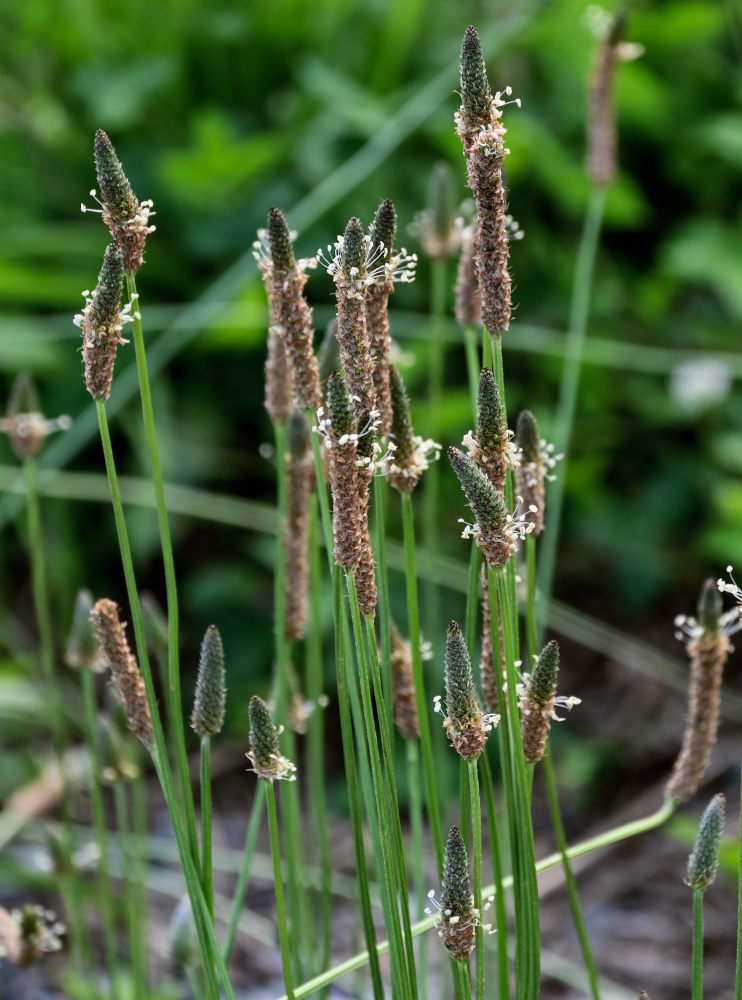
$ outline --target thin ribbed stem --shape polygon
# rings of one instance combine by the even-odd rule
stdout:
[[[693,889],[693,935],[692,958],[692,1000],[703,1000],[703,899],[704,893],[702,889]]]
[[[250,818],[247,829],[243,851],[223,948],[223,954],[224,962],[228,961],[234,942],[246,892],[255,851],[265,800],[265,782],[259,780],[253,801]]]
[[[560,530],[564,491],[568,468],[568,463],[588,320],[593,272],[603,219],[606,191],[603,187],[592,189],[589,200],[577,256],[571,299],[566,351],[562,373],[560,392],[554,435],[556,450],[564,456],[555,480],[550,484],[546,501],[547,517],[541,543],[540,578],[540,592],[542,596],[542,610],[546,608],[552,590],[557,543]],[[538,633],[543,634],[544,622],[542,616]]]
[[[533,659],[539,653],[536,605],[536,536],[532,533],[527,536],[525,541],[527,585],[526,618],[526,630],[527,648],[529,657],[528,664],[533,664]]]
[[[481,551],[477,545],[471,545],[465,616],[465,637],[467,646],[473,657],[475,650],[477,621],[480,602],[480,576],[482,557]]]
[[[594,1000],[600,1000],[601,995],[598,974],[579,898],[576,882],[568,856],[566,839],[558,796],[557,787],[550,746],[542,762],[552,825],[555,833],[557,845],[561,853],[570,907],[590,984],[590,989]]]
[[[102,787],[100,782],[101,766],[96,728],[97,716],[94,673],[84,667],[80,670],[84,700],[84,717],[86,742],[90,756],[89,779],[88,783],[98,856],[98,887],[103,924],[106,958],[111,979],[114,1000],[121,996],[121,971],[117,953],[115,900],[109,866],[108,833],[105,822],[105,813]]]
[[[508,1000],[510,988],[509,973],[508,936],[507,916],[503,888],[503,873],[502,858],[493,787],[493,780],[486,751],[480,756],[480,762],[485,799],[485,806],[492,857],[495,892],[495,911],[497,934],[498,972],[498,1000]]]
[[[738,833],[738,864],[737,887],[738,898],[737,915],[736,965],[735,978],[735,1000],[742,1000],[742,793],[740,799],[740,811]]]
[[[309,722],[307,737],[308,780],[309,796],[320,857],[320,896],[319,901],[321,928],[319,953],[320,969],[325,968],[330,960],[331,949],[332,883],[331,852],[326,797],[326,771],[324,757],[324,739],[325,729],[324,712],[320,704],[323,691],[322,657],[321,570],[317,497],[312,497],[310,512],[309,547],[310,573],[310,619],[306,655],[307,697],[315,706]]]
[[[468,760],[468,769],[472,835],[473,881],[474,907],[479,911],[479,921],[475,930],[476,1000],[485,1000],[484,984],[484,933],[482,924],[484,917],[482,894],[482,845],[481,810],[477,759]]]
[[[286,563],[285,542],[287,499],[286,424],[273,420],[277,485],[277,523],[274,583],[274,642],[276,671],[274,681],[275,718],[280,722],[285,718],[286,712],[288,681],[288,645],[286,637]]]
[[[443,841],[437,795],[437,789],[428,711],[423,674],[420,644],[420,630],[415,553],[414,521],[410,493],[400,493],[402,509],[408,624],[412,654],[413,676],[418,714],[427,808],[438,867],[442,869],[443,857]]]
[[[147,860],[145,855],[148,830],[148,822],[145,779],[140,765],[138,765],[136,775],[131,783],[135,837],[135,849],[133,853],[133,889],[137,915],[136,942],[132,942],[132,947],[138,949],[142,972],[142,980],[146,994],[149,977],[149,963],[147,947],[149,939],[148,932]]]
[[[203,890],[209,912],[213,921],[214,907],[213,874],[212,843],[212,807],[211,784],[211,741],[209,735],[201,737],[200,750],[201,812],[201,873]]]
[[[198,864],[198,846],[194,800],[189,774],[181,698],[179,652],[179,612],[174,560],[155,422],[139,306],[135,275],[127,272],[126,283],[129,296],[134,302],[132,327],[143,420],[153,483],[165,579],[168,626],[168,685],[166,691],[166,700],[168,707],[168,721],[172,737],[175,767],[179,780],[189,845],[194,862]]]
[[[478,405],[478,385],[480,374],[480,370],[477,328],[468,324],[463,327],[465,343],[465,349],[468,379],[472,408],[473,418],[475,422]]]
[[[142,944],[138,929],[140,917],[136,892],[132,877],[136,867],[134,838],[130,823],[126,787],[122,780],[117,780],[113,787],[115,811],[118,830],[119,847],[122,863],[121,875],[122,879],[122,893],[127,919],[130,947],[131,978],[134,996],[146,996],[148,991],[143,956],[140,949]]]
[[[422,919],[424,911],[426,895],[423,830],[423,809],[418,740],[406,740],[406,751],[408,778],[412,860],[412,867],[414,894],[417,901],[416,919]],[[427,941],[423,935],[418,944],[417,960],[418,968],[418,986],[420,1000],[427,1000]]]
[[[286,993],[288,1000],[293,1000],[293,980],[291,968],[291,956],[289,944],[289,936],[283,887],[278,822],[273,782],[265,780],[266,788],[266,797],[272,858],[273,862],[278,929]]]
[[[218,990],[216,975],[217,970],[228,997],[232,1000],[234,996],[207,911],[200,884],[200,874],[192,853],[189,832],[182,818],[181,808],[175,794],[147,649],[140,603],[136,586],[133,563],[104,403],[101,399],[95,401],[111,496],[114,518],[129,602],[139,664],[144,683],[152,722],[155,745],[152,751],[152,756],[166,801],[177,842],[193,912],[205,971],[208,996],[217,1000]]]
[[[390,600],[386,550],[385,507],[389,491],[386,480],[383,476],[376,475],[373,480],[374,490],[375,554],[377,570],[377,581],[378,597],[377,614],[379,622],[383,689],[387,718],[393,719],[393,691],[391,669],[391,647]]]
[[[355,757],[353,742],[346,650],[346,612],[343,596],[342,573],[339,567],[333,566],[333,583],[335,639],[335,653],[338,699],[341,727],[341,733],[356,864],[362,921],[367,948],[366,956],[370,959],[370,969],[374,996],[375,1000],[384,1000],[384,992],[379,963],[379,952],[376,942],[376,936],[371,908]]]

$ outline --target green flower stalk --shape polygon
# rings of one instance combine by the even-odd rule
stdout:
[[[387,476],[391,485],[401,492],[411,492],[419,481],[421,475],[429,466],[430,462],[438,459],[441,447],[437,442],[414,435],[410,415],[408,396],[402,379],[395,366],[390,366],[390,382],[392,409],[392,420],[387,445],[391,454],[387,464]]]
[[[712,799],[703,814],[694,848],[688,859],[687,874],[687,884],[694,890],[705,892],[713,882],[719,866],[719,849],[725,818],[725,798],[723,794],[717,794]]]
[[[307,280],[306,269],[315,265],[313,260],[296,260],[292,246],[292,234],[289,230],[285,214],[273,206],[268,212],[267,229],[258,231],[258,239],[252,246],[268,295],[271,332],[269,336],[269,363],[273,367],[269,373],[273,381],[281,377],[280,344],[271,341],[283,338],[291,369],[291,377],[297,405],[303,409],[315,410],[320,403],[319,366],[313,351],[314,332],[311,310],[304,296],[304,287]],[[283,397],[287,394],[285,374],[280,388],[274,385],[274,391],[279,393],[278,413],[284,409]]]
[[[366,292],[366,320],[369,346],[373,367],[372,376],[375,394],[375,406],[378,411],[378,429],[382,438],[389,433],[392,420],[392,406],[389,381],[390,373],[391,338],[388,311],[388,300],[394,286],[393,279],[386,269],[382,269],[377,278],[368,285]],[[383,249],[382,260],[391,260],[397,225],[395,207],[390,199],[385,199],[378,207],[369,231],[369,236],[372,249]]]
[[[111,600],[101,599],[95,605],[91,613],[91,618],[96,629],[101,649],[107,660],[111,670],[113,683],[119,694],[131,729],[148,750],[153,749],[154,739],[151,718],[146,696],[144,683],[140,670],[127,642],[123,626],[119,618],[117,605]]]
[[[492,371],[488,368],[482,368],[479,378],[477,408],[477,426],[475,434],[468,434],[463,442],[469,449],[469,456],[485,474],[497,491],[503,495],[508,470],[513,463],[513,449],[511,443],[512,432],[508,430],[501,398]]]
[[[41,411],[32,377],[27,373],[21,373],[15,380],[10,395],[5,417],[0,418],[0,432],[5,433],[14,453],[19,460],[33,459],[39,454],[48,435],[58,430],[68,430],[72,423],[70,417],[65,415],[54,419],[47,419]]]
[[[212,737],[220,732],[223,724],[226,701],[226,685],[223,647],[220,632],[216,626],[210,625],[207,629],[201,644],[199,664],[193,707],[190,722],[193,729],[199,737]]]
[[[499,720],[499,715],[485,715],[480,706],[474,686],[470,656],[462,631],[455,621],[451,621],[448,626],[445,661],[445,685],[446,689],[444,727],[451,745],[461,757],[467,760],[476,759],[482,751],[489,733]],[[434,698],[434,711],[444,714],[441,696]]]
[[[499,696],[495,671],[495,657],[497,656],[500,670],[504,678],[506,671],[505,648],[503,631],[502,616],[500,609],[496,608],[499,643],[497,654],[493,641],[493,637],[486,567],[482,567],[482,628],[480,670],[480,684],[487,712],[495,714],[499,712],[500,706]]]
[[[550,640],[536,659],[532,674],[523,674],[523,684],[519,686],[518,693],[520,697],[521,719],[521,734],[525,759],[529,764],[543,759],[551,720],[564,721],[556,713],[556,707],[563,707],[569,710],[582,701],[575,697],[557,696],[557,677],[559,666],[559,648],[556,641]]]
[[[108,668],[108,662],[103,654],[91,617],[94,601],[92,594],[86,589],[80,589],[77,594],[73,614],[73,619],[65,649],[64,659],[66,664],[75,669],[88,670],[98,674]]]
[[[526,523],[524,514],[514,516],[508,513],[503,496],[470,457],[455,447],[449,447],[448,456],[476,519],[476,523],[465,527],[462,537],[473,536],[482,551],[489,566],[495,568],[504,566],[517,548],[518,541],[532,530],[532,525]]]
[[[315,479],[314,464],[310,446],[309,430],[305,414],[296,407],[290,414],[287,430],[287,510],[284,542],[286,567],[285,582],[286,605],[285,616],[285,630],[287,639],[296,640],[303,636],[307,618],[307,601],[309,570],[308,553],[311,491]]]
[[[468,181],[477,205],[478,227],[475,244],[475,256],[481,292],[483,323],[491,336],[500,336],[509,326],[511,311],[511,280],[508,268],[509,250],[507,207],[502,175],[503,160],[508,151],[502,142],[506,131],[501,123],[503,100],[500,93],[493,95],[488,82],[478,34],[471,25],[465,32],[461,55],[461,85],[462,105],[455,117],[458,134],[462,140],[467,164]],[[511,91],[508,87],[504,93],[508,97]]]
[[[120,306],[124,277],[124,262],[120,248],[112,242],[106,249],[96,287],[92,294],[84,290],[85,304],[83,312],[74,316],[74,323],[82,329],[82,351],[86,386],[93,399],[106,400],[110,394],[117,349],[119,345],[127,342],[121,336],[121,331],[125,323],[133,321],[130,302],[122,310]]]
[[[135,195],[108,136],[100,129],[95,133],[94,146],[94,159],[100,194],[99,200],[103,220],[110,230],[112,238],[121,251],[124,270],[130,275],[141,269],[147,236],[156,229],[148,223],[154,203],[150,200],[140,202]],[[82,205],[82,211],[98,211]],[[96,190],[90,194],[97,199]]]
[[[722,602],[714,581],[709,579],[703,584],[698,606],[698,619],[676,616],[677,637],[686,642],[686,650],[691,666],[689,696],[689,711],[681,749],[667,786],[667,794],[678,802],[685,802],[695,793],[707,769],[717,732],[723,668],[731,648],[726,629],[730,619],[722,614]],[[735,624],[739,617],[734,611],[733,615]]]
[[[270,712],[265,703],[259,696],[255,695],[250,700],[249,707],[250,729],[246,756],[254,766],[250,769],[261,778],[272,783],[277,780],[295,781],[296,766],[280,754],[279,737],[284,728],[274,726]]]

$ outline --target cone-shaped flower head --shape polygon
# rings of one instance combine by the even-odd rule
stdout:
[[[344,378],[340,373],[334,371],[328,378],[326,396],[328,420],[320,419],[318,426],[329,447],[330,465],[330,482],[332,495],[334,551],[335,560],[346,572],[354,569],[360,557],[361,535],[361,509],[356,444],[357,438],[355,417],[352,404]]]
[[[503,496],[470,457],[454,447],[449,447],[448,452],[449,459],[476,518],[476,525],[466,525],[462,538],[473,534],[489,565],[494,568],[504,566],[517,547],[517,540],[532,530],[532,525],[526,524],[524,515],[513,516],[508,513]]]
[[[212,625],[207,629],[201,644],[199,664],[193,709],[191,716],[191,726],[200,737],[212,737],[221,731],[224,718],[226,699],[226,683],[223,647],[220,633],[216,626]]]
[[[719,850],[725,815],[725,798],[723,794],[716,794],[708,805],[702,817],[696,842],[688,861],[687,876],[687,884],[693,889],[703,892],[712,884],[719,866]]]
[[[108,136],[101,128],[95,133],[94,145],[94,156],[103,220],[109,228],[112,237],[121,250],[124,269],[130,273],[138,272],[143,262],[143,256],[147,235],[156,228],[148,224],[153,205],[152,201],[138,202]]]
[[[249,749],[246,754],[252,765],[252,769],[259,777],[269,781],[282,780],[295,781],[295,765],[280,754],[279,739],[283,727],[275,727],[269,710],[264,701],[256,695],[250,699],[249,707],[250,727],[248,742]]]
[[[0,418],[0,431],[7,435],[14,454],[21,460],[35,457],[40,451],[48,434],[58,430],[67,430],[71,425],[71,420],[67,415],[48,420],[41,411],[33,379],[29,373],[24,372],[17,376],[11,391],[5,417]]]
[[[474,687],[470,655],[461,629],[455,621],[451,621],[448,626],[445,661],[445,715],[443,724],[452,747],[465,759],[477,758],[484,747],[488,734],[500,718],[496,715],[483,715]],[[444,710],[439,695],[434,701],[435,711],[443,714]]]
[[[426,209],[418,215],[415,221],[415,227],[419,234],[424,254],[431,259],[446,259],[453,255],[461,244],[462,230],[461,220],[457,216],[456,195],[451,168],[448,163],[442,161],[435,164],[428,187],[428,203]]]
[[[94,604],[92,594],[86,589],[80,589],[77,595],[73,615],[73,621],[67,641],[64,658],[67,665],[77,669],[86,669],[96,672],[101,672],[108,668],[108,662],[103,654],[91,616]]]
[[[461,96],[464,114],[473,121],[478,121],[484,126],[489,120],[493,95],[488,81],[479,35],[473,26],[469,26],[466,30],[463,38],[460,63]]]
[[[352,217],[347,223],[344,233],[341,254],[342,269],[346,278],[351,279],[361,279],[365,276],[366,266],[366,244],[361,223],[357,217]]]
[[[315,259],[296,261],[292,247],[293,237],[284,214],[280,209],[273,207],[269,210],[266,229],[259,230],[253,249],[268,294],[270,321],[268,360],[273,366],[266,374],[277,379],[282,376],[284,383],[276,383],[273,390],[282,412],[278,419],[285,419],[288,411],[288,398],[293,390],[300,408],[315,410],[320,403],[319,368],[313,349],[314,336],[312,314],[303,292],[307,280],[306,269],[316,264]],[[281,339],[290,365],[290,380],[281,366],[279,345],[271,343],[271,339]],[[267,391],[265,405],[269,405]]]
[[[480,374],[478,389],[477,426],[475,435],[468,434],[463,442],[468,446],[470,457],[484,473],[498,492],[504,493],[507,472],[512,462],[511,432],[507,428],[502,401],[492,371],[488,368],[483,368]]]
[[[376,249],[380,244],[384,247],[386,259],[392,254],[397,225],[396,212],[393,202],[387,198],[381,202],[375,214],[369,230],[372,246]]]
[[[440,911],[439,931],[449,952],[453,958],[464,961],[469,958],[474,947],[475,931],[479,915],[474,907],[468,857],[464,840],[458,828],[452,827],[447,838],[444,853],[444,863],[439,907]]]
[[[118,612],[118,608],[114,601],[103,599],[96,603],[91,613],[91,617],[96,629],[100,645],[111,669],[113,683],[119,694],[132,731],[147,748],[151,748],[154,741],[151,719],[143,679],[135,659],[130,650]]]
[[[680,802],[687,801],[696,791],[707,769],[717,732],[723,668],[731,647],[727,633],[739,626],[736,617],[731,630],[726,629],[727,616],[722,615],[722,603],[715,581],[709,579],[703,584],[698,605],[698,620],[679,615],[674,621],[679,630],[676,634],[681,639],[687,639],[686,650],[691,662],[689,697],[689,711],[681,749],[667,787],[668,794]]]
[[[392,420],[387,442],[390,454],[386,464],[388,478],[391,485],[402,492],[411,492],[417,484],[422,474],[429,466],[430,462],[438,459],[441,447],[437,442],[414,435],[410,416],[408,396],[401,376],[393,365],[389,369],[392,410]]]
[[[521,733],[525,759],[529,762],[534,762],[543,758],[551,721],[563,721],[556,713],[557,706],[570,709],[581,702],[579,698],[573,697],[557,696],[557,677],[559,665],[559,648],[556,641],[550,640],[536,659],[532,674],[524,674],[523,684],[518,686],[521,711]]]
[[[110,393],[118,344],[127,343],[121,336],[123,325],[132,320],[129,303],[122,311],[120,305],[124,276],[124,267],[121,252],[116,243],[110,243],[106,249],[97,285],[91,296],[87,291],[83,292],[86,302],[83,312],[75,317],[74,322],[82,329],[82,350],[86,387],[94,399],[107,399]]]

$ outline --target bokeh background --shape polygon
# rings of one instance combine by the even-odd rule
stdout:
[[[124,592],[91,401],[84,390],[74,315],[95,280],[108,235],[96,216],[78,211],[93,186],[92,139],[96,127],[108,130],[139,197],[154,199],[157,214],[139,284],[167,480],[220,495],[188,503],[172,517],[182,605],[184,690],[190,696],[200,637],[212,621],[222,629],[229,662],[228,738],[245,734],[248,695],[267,688],[273,646],[270,627],[273,544],[262,507],[229,507],[229,498],[272,503],[271,428],[261,404],[267,309],[250,247],[270,205],[282,206],[298,231],[297,253],[308,256],[334,239],[351,214],[367,222],[382,197],[394,199],[407,248],[420,249],[410,223],[425,206],[434,163],[451,164],[460,202],[467,196],[461,147],[453,131],[460,38],[469,22],[480,28],[493,86],[511,85],[523,108],[506,108],[510,208],[526,234],[511,253],[517,311],[504,345],[509,410],[530,407],[548,434],[558,394],[575,257],[589,191],[583,165],[587,83],[595,42],[582,0],[508,4],[411,0],[245,2],[68,0],[53,10],[44,0],[29,0],[0,8],[0,408],[18,371],[32,371],[47,415],[70,414],[73,429],[49,441],[40,464],[62,472],[45,481],[44,523],[59,642],[66,632],[78,586],[123,601]],[[621,67],[616,85],[621,171],[609,193],[596,273],[555,583],[563,638],[574,662],[569,691],[593,700],[563,740],[572,830],[665,773],[679,741],[684,701],[666,685],[684,686],[672,618],[693,608],[700,581],[742,558],[742,356],[738,349],[742,301],[742,15],[737,1],[671,0],[630,6],[625,37],[645,47],[642,57]],[[16,460],[0,439],[0,678],[6,689],[0,799],[34,774],[37,758],[26,737],[29,716],[43,729],[37,702],[23,686],[34,654],[35,633]],[[392,320],[419,433],[456,444],[470,424],[463,347],[454,322],[447,331],[445,403],[431,416],[425,400],[429,340],[430,266],[422,257],[416,284],[397,289]],[[133,351],[121,349],[110,407],[121,473],[137,478],[147,469],[133,376]],[[164,599],[154,512],[135,502],[129,523],[141,587]],[[463,564],[468,552],[456,529],[464,504],[452,473],[442,465],[441,551]],[[318,270],[307,286],[320,332],[332,316],[331,282]],[[463,595],[441,589],[442,625],[462,613]],[[643,708],[668,721],[648,733]]]

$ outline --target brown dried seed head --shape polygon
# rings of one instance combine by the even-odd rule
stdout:
[[[500,710],[500,704],[495,671],[495,660],[497,656],[501,672],[504,678],[506,667],[502,615],[498,606],[497,611],[497,621],[499,640],[498,653],[493,642],[492,623],[490,616],[489,593],[487,578],[486,567],[482,567],[482,638],[480,668],[480,683],[485,707],[487,712],[497,714]]]
[[[127,343],[120,335],[124,324],[129,320],[128,307],[122,311],[120,305],[123,283],[123,260],[120,249],[112,242],[106,249],[96,288],[91,296],[86,295],[86,305],[82,314],[78,314],[74,321],[82,330],[82,350],[86,387],[94,399],[107,399],[110,393],[118,344]]]
[[[390,363],[392,342],[390,331],[388,311],[388,301],[390,292],[393,288],[393,283],[387,284],[373,284],[368,287],[366,294],[366,318],[369,349],[373,367],[372,375],[376,408],[379,412],[378,432],[383,437],[387,435],[391,427],[392,415],[390,388]]]
[[[687,642],[686,649],[691,665],[689,697],[689,712],[680,752],[667,786],[668,795],[679,802],[685,802],[695,793],[707,769],[717,732],[723,668],[731,647],[730,643],[720,624],[721,600],[713,580],[706,580],[699,603],[699,631]]]
[[[588,176],[593,184],[600,187],[609,185],[615,178],[617,171],[617,136],[614,97],[615,72],[618,61],[624,18],[623,14],[618,16],[599,42],[589,86],[586,160]]]
[[[356,425],[351,402],[343,377],[335,371],[327,380],[327,404],[329,421],[328,438],[330,465],[330,482],[332,495],[334,554],[336,562],[346,571],[354,570],[360,558],[362,542],[360,488],[357,464]]]
[[[285,340],[282,326],[272,324],[269,330],[265,368],[265,395],[264,400],[265,408],[272,420],[283,424],[290,414],[293,389],[293,382]]]
[[[374,363],[371,353],[366,318],[367,287],[365,283],[366,271],[365,259],[366,242],[360,222],[355,216],[349,220],[344,233],[341,254],[342,265],[335,274],[337,309],[337,337],[342,366],[357,417],[373,408],[375,404],[375,392],[373,378]]]
[[[303,635],[307,617],[309,512],[312,486],[315,480],[314,466],[309,444],[309,433],[305,415],[296,408],[289,418],[289,434],[287,494],[287,513],[284,540],[286,560],[286,637],[290,640],[299,639]]]
[[[482,302],[475,253],[476,234],[478,226],[476,222],[464,231],[457,273],[455,313],[458,321],[463,325],[480,326],[482,321]]]
[[[142,676],[126,639],[123,626],[119,619],[118,608],[115,602],[103,598],[94,605],[91,616],[97,632],[100,645],[108,661],[112,675],[112,681],[120,696],[132,731],[148,749],[152,747],[154,741],[151,718]]]
[[[418,739],[420,734],[418,714],[413,675],[411,644],[401,636],[396,626],[392,625],[391,636],[391,662],[393,697],[393,711],[395,724],[404,738],[409,740]]]

